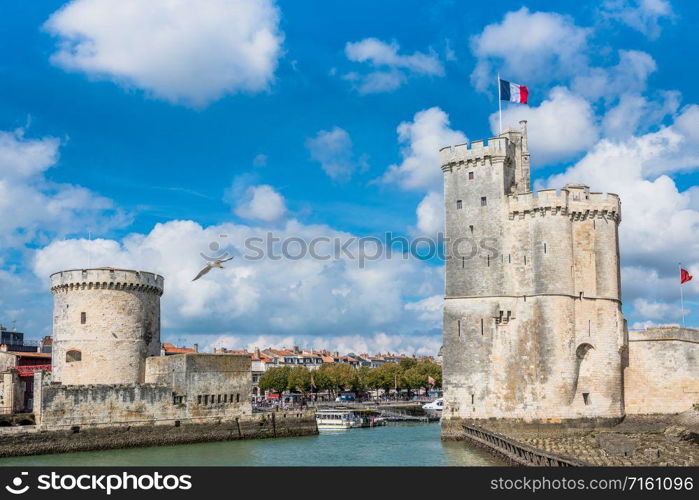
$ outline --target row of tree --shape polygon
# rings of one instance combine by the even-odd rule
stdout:
[[[441,387],[442,381],[441,365],[430,361],[418,361],[411,359],[403,359],[399,364],[389,362],[373,369],[362,365],[358,370],[348,364],[337,363],[322,365],[319,369],[311,371],[304,367],[279,367],[271,368],[262,375],[259,381],[259,386],[262,391],[273,391],[279,393],[286,391],[305,393],[314,392],[329,392],[334,395],[341,391],[362,392],[381,389],[387,393],[392,390],[406,389],[408,393],[421,388],[428,389]]]

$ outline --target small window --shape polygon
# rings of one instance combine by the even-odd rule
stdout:
[[[589,397],[589,393],[582,393],[583,401],[585,405],[589,405],[590,403]]]
[[[240,395],[238,392],[236,395],[236,403],[240,402]]]
[[[208,405],[208,401],[209,397],[208,395],[204,395],[204,405]]]
[[[468,173],[468,178],[469,180],[473,180],[474,178],[474,172],[472,171]]]
[[[198,395],[197,398],[197,404],[200,405],[202,404],[202,395]]]
[[[458,335],[460,338],[461,334],[461,321],[459,320],[457,320],[457,329]]]
[[[81,361],[81,351],[77,350],[70,350],[66,352],[66,362],[68,363]]]
[[[545,242],[543,245],[543,249],[545,254],[547,253],[547,245]]]
[[[458,209],[462,209],[462,200],[457,200],[456,203],[456,208]]]
[[[481,197],[481,206],[486,206],[487,204],[487,198],[485,197]]]
[[[481,334],[483,337],[484,333],[484,320],[482,319],[480,320],[481,326],[480,324],[481,328]]]
[[[233,402],[234,396],[233,398],[233,394],[230,394],[230,401]]]
[[[221,400],[221,396],[219,393],[217,400],[218,404],[219,403],[223,402]]]
[[[225,393],[223,402],[226,403],[228,402],[228,395],[226,394]]]
[[[80,315],[80,320],[81,324],[86,324],[86,312],[81,312]]]
[[[474,226],[473,225],[469,225],[470,232],[473,234],[474,230]]]

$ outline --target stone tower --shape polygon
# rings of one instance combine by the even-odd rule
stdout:
[[[619,418],[623,415],[623,365],[627,340],[624,318],[621,311],[618,236],[621,204],[617,195],[590,192],[587,186],[572,183],[559,190],[530,191],[530,170],[526,122],[520,122],[521,130],[509,130],[489,140],[443,148],[440,153],[444,182],[446,236],[453,250],[446,263],[443,347],[445,409],[443,423],[445,429],[463,419],[507,419],[556,422],[569,419]]]
[[[51,289],[54,299],[52,381],[70,385],[143,383],[145,374],[145,359],[160,354],[160,297],[163,292],[163,278],[153,273],[111,268],[98,268],[61,271],[51,275]]]

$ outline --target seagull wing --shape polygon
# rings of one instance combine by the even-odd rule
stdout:
[[[234,258],[232,255],[231,257],[224,259],[217,259],[216,261],[217,263],[221,263],[229,261],[233,259]]]
[[[192,281],[196,281],[197,280],[206,274],[211,270],[211,266],[209,265],[208,265],[202,269],[196,276]]]

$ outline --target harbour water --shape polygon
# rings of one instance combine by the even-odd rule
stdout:
[[[440,424],[413,424],[401,423],[380,427],[327,432],[320,435],[294,438],[234,441],[145,448],[8,458],[0,459],[0,466],[189,466],[215,465],[220,466],[472,466],[503,465],[500,461],[482,450],[470,447],[462,442],[444,442],[440,440]]]

